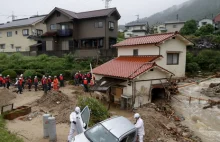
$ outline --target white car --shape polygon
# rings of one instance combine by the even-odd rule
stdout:
[[[134,124],[130,122],[127,118],[120,116],[118,117],[114,117],[101,122],[92,127],[80,134],[76,136],[75,137],[72,142],[136,142],[137,134],[137,130],[134,125]],[[90,118],[90,111],[85,108],[82,112],[81,114],[83,122],[84,123],[88,126],[89,116]]]

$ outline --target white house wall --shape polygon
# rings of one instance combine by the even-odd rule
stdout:
[[[166,41],[160,45],[160,55],[164,56],[163,57],[163,58],[156,60],[156,63],[160,66],[171,72],[175,74],[175,77],[185,77],[186,51],[186,47],[185,43],[177,38],[175,39],[171,39]],[[154,45],[140,45],[136,46],[131,46],[119,47],[118,50],[118,56],[133,56],[133,51],[134,49],[138,49],[138,55],[159,55],[159,47],[158,47]],[[167,65],[167,52],[179,52],[179,64],[177,65]]]
[[[161,55],[164,57],[160,60],[157,60],[156,63],[160,66],[166,69],[175,74],[175,77],[185,77],[185,73],[186,59],[186,45],[180,40],[176,39],[171,39],[164,42],[164,44],[161,44]],[[179,52],[179,64],[177,65],[167,65],[167,52],[173,52],[171,51],[175,52]]]
[[[213,20],[209,19],[204,19],[200,21],[199,22],[199,27],[200,29],[203,25],[204,27],[203,23],[205,22],[206,24],[204,25],[210,24],[213,25],[214,25]]]
[[[141,89],[143,85],[144,88],[146,88],[146,94],[143,96],[137,96],[135,102],[135,107],[139,107],[141,105],[146,104],[152,101],[150,100],[149,99],[149,91],[151,83],[151,81],[143,81],[139,82],[136,82],[136,96]],[[163,72],[159,69],[156,68],[152,71],[146,72],[141,75],[137,78],[134,80],[144,80],[158,79],[167,78],[168,76],[168,74],[164,72]],[[123,88],[123,94],[127,95],[128,96],[132,96],[132,83],[131,86],[130,85],[129,87],[127,82],[124,82],[119,85],[121,85],[128,86]],[[152,83],[153,84],[157,84],[162,83],[158,80],[153,80]],[[167,81],[166,80],[162,80],[163,83]]]
[[[138,49],[138,55],[159,55],[159,47],[156,46],[152,44],[153,45],[144,45],[132,46],[122,47],[118,48],[118,56],[133,56],[133,51],[134,49]]]
[[[166,24],[165,26],[168,34],[170,32],[174,32],[178,31],[179,32],[184,25],[184,23],[176,23],[174,24]],[[175,26],[177,27],[174,27]]]

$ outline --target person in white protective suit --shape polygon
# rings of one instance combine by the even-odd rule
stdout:
[[[74,133],[76,130],[76,126],[77,118],[80,114],[80,108],[78,107],[76,107],[74,113],[73,111],[70,115],[70,120],[71,124],[70,131],[68,137],[68,142],[72,142],[71,141],[74,135]]]
[[[135,127],[136,127],[138,132],[138,136],[139,142],[143,142],[143,138],[145,134],[144,126],[144,122],[143,121],[140,117],[140,114],[136,113],[134,116],[134,117],[136,120],[136,122]]]

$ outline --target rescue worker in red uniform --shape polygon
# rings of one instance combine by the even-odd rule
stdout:
[[[6,85],[6,80],[5,76],[2,80],[2,85],[5,89]]]
[[[27,81],[29,91],[31,91],[32,81],[30,76]]]
[[[47,90],[48,90],[47,86],[48,82],[47,81],[47,77],[44,77],[43,82],[44,93],[47,94]]]
[[[37,76],[35,76],[34,81],[35,91],[37,91],[38,84],[38,80]]]
[[[51,82],[52,84],[51,76],[49,76],[48,79],[48,89],[50,92],[51,88]]]
[[[1,74],[0,75],[0,87],[2,87],[3,78]]]
[[[22,78],[19,78],[18,85],[18,89],[17,93],[21,92],[19,93],[22,94],[22,82],[23,84]]]
[[[87,92],[88,92],[88,82],[87,78],[84,78],[83,83],[84,87],[84,91]]]
[[[44,74],[41,80],[42,88],[43,91],[44,89],[43,81],[45,77],[45,76]]]
[[[11,76],[7,75],[6,80],[7,89],[9,89],[10,85],[10,77]]]
[[[64,79],[62,74],[60,74],[59,79],[60,83],[60,87],[64,87]]]

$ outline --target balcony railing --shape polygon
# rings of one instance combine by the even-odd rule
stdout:
[[[58,32],[58,36],[67,37],[68,36],[72,36],[73,32],[73,30],[71,29],[66,29],[62,30],[63,29],[56,31]]]

